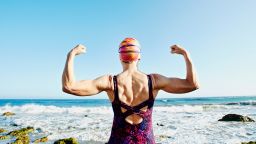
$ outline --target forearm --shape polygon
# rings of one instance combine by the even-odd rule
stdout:
[[[186,75],[186,79],[189,83],[191,85],[197,88],[199,87],[197,79],[196,72],[194,67],[189,53],[187,52],[186,51],[183,55],[186,63],[186,69],[187,73]]]
[[[62,86],[65,90],[66,89],[72,86],[75,81],[74,70],[74,59],[75,55],[72,51],[68,53],[65,66],[62,77]]]

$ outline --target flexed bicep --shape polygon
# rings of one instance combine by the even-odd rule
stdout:
[[[78,96],[90,96],[95,95],[103,91],[107,91],[107,90],[111,89],[111,80],[110,82],[111,76],[109,75],[106,75],[99,77],[93,80],[84,80],[78,81],[73,83],[70,87],[63,89],[64,92]]]
[[[196,89],[196,87],[192,86],[186,79],[176,78],[172,78],[166,77],[162,75],[158,74],[153,74],[154,81],[155,85],[155,89],[162,90],[169,93],[185,93],[190,92]]]

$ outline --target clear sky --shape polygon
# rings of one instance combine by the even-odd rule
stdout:
[[[159,73],[166,76],[185,78],[185,65],[183,57],[169,54],[169,46],[173,44],[179,44],[187,49],[191,54],[201,85],[200,90],[184,95],[175,95],[161,92],[158,97],[211,96],[256,95],[256,2],[252,0],[211,0],[207,1],[203,0],[186,1],[152,0],[108,1],[100,0],[85,1],[55,0],[22,1],[16,0],[0,1],[0,98],[78,98],[62,93],[61,88],[61,77],[67,54],[71,48],[80,43],[87,47],[87,53],[75,58],[75,73],[77,79],[92,79],[105,74],[116,74],[122,71],[118,56],[118,44],[126,37],[135,37],[140,41],[142,48],[142,58],[139,66],[140,70],[146,73]],[[107,98],[105,92],[91,98]]]

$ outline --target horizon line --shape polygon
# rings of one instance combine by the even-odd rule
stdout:
[[[89,98],[85,96],[86,97],[82,97],[68,98],[0,98],[0,100],[31,100],[29,99],[38,100],[77,100],[75,99],[80,100],[82,99],[87,100],[85,99],[94,100],[110,100],[107,98]],[[256,97],[256,95],[236,95],[234,96],[228,95],[224,96],[195,96],[191,97],[187,96],[181,97],[162,97],[156,98],[156,100],[159,99],[167,99],[182,98],[215,98],[230,97]]]

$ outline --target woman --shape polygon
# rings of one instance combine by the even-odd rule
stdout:
[[[199,88],[195,72],[188,52],[184,49],[177,45],[171,46],[171,53],[183,55],[186,63],[187,71],[186,79],[174,78],[165,77],[159,74],[152,74],[146,75],[138,70],[138,63],[140,59],[140,44],[135,38],[126,38],[121,43],[119,47],[119,55],[123,70],[122,72],[114,76],[110,75],[105,75],[92,80],[86,80],[76,81],[74,78],[73,65],[74,57],[82,53],[85,53],[86,49],[83,45],[78,45],[68,53],[67,59],[62,78],[63,91],[67,93],[79,96],[88,96],[97,94],[103,91],[107,92],[109,98],[112,104],[114,116],[111,134],[108,143],[111,144],[153,144],[155,143],[152,125],[152,110],[156,96],[159,90],[163,90],[169,93],[185,93],[193,91]]]

